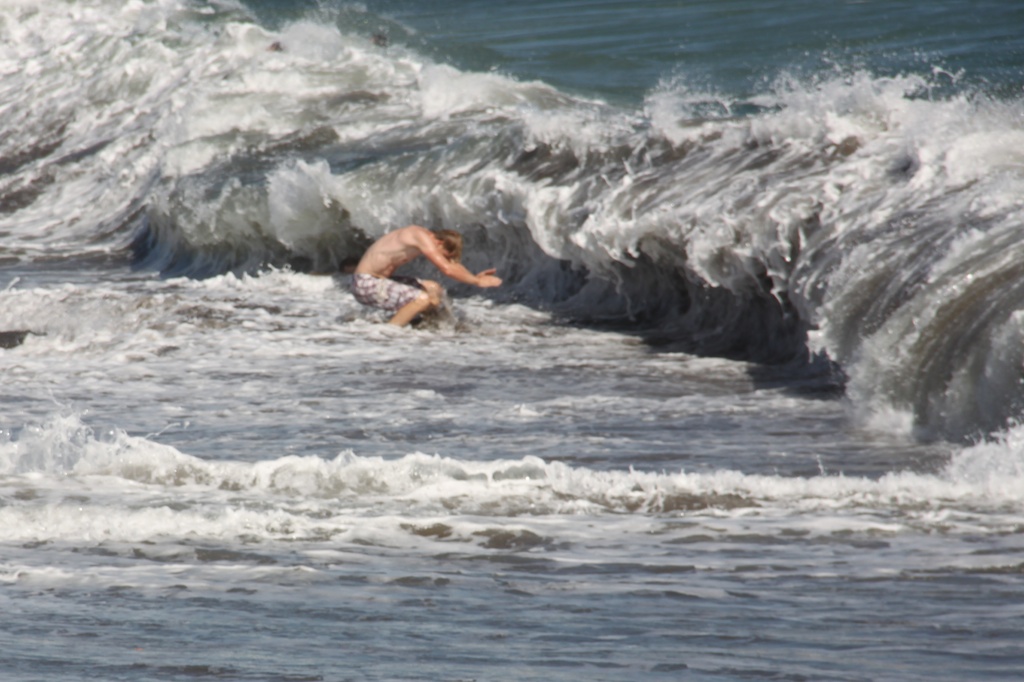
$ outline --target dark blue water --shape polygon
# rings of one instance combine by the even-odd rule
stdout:
[[[1014,2],[842,0],[762,2],[748,0],[648,2],[530,0],[507,5],[471,0],[426,3],[395,0],[362,3],[358,12],[345,3],[319,3],[321,11],[358,30],[382,34],[440,60],[473,71],[497,70],[522,79],[539,79],[570,92],[600,96],[622,103],[637,103],[660,82],[681,80],[694,87],[738,98],[761,93],[769,83],[785,74],[804,77],[863,68],[881,76],[944,70],[961,86],[970,84],[1002,96],[1019,95],[1024,79],[1020,66],[1024,61],[1024,7]],[[252,6],[270,21],[296,15],[295,3],[251,2]]]

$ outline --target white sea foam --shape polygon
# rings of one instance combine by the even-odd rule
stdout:
[[[99,437],[76,416],[64,416],[22,431],[18,437],[0,444],[0,468],[6,489],[34,491],[1,510],[6,541],[71,540],[77,537],[129,541],[160,535],[230,537],[252,532],[270,539],[336,534],[349,528],[353,516],[463,516],[504,518],[521,516],[630,514],[722,518],[757,517],[772,525],[827,523],[828,529],[928,525],[935,512],[948,521],[952,513],[968,529],[992,512],[1023,513],[1021,448],[1011,439],[962,451],[942,474],[890,473],[878,479],[826,474],[809,477],[754,475],[728,470],[694,473],[679,472],[597,471],[534,458],[481,462],[415,453],[391,459],[343,453],[335,457],[289,456],[252,463],[198,459],[146,438],[132,437],[116,430]]]

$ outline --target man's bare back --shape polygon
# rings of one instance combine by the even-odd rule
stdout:
[[[386,234],[373,244],[365,253],[354,271],[361,274],[369,274],[381,277],[390,277],[397,268],[413,260],[423,253],[424,240],[436,242],[436,238],[427,229],[417,226],[409,226]]]

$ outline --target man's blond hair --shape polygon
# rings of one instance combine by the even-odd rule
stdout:
[[[442,242],[442,247],[448,257],[455,262],[460,262],[463,248],[463,238],[460,232],[448,229],[433,230],[434,235]]]

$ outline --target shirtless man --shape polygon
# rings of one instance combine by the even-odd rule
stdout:
[[[367,250],[354,271],[352,289],[354,296],[360,303],[396,312],[388,323],[398,326],[406,325],[422,313],[440,307],[445,290],[435,281],[393,275],[398,268],[422,255],[432,262],[444,275],[457,281],[485,288],[499,286],[503,281],[495,275],[496,269],[488,269],[475,275],[461,264],[462,238],[460,233],[450,230],[431,231],[421,226],[410,225],[384,235]]]

